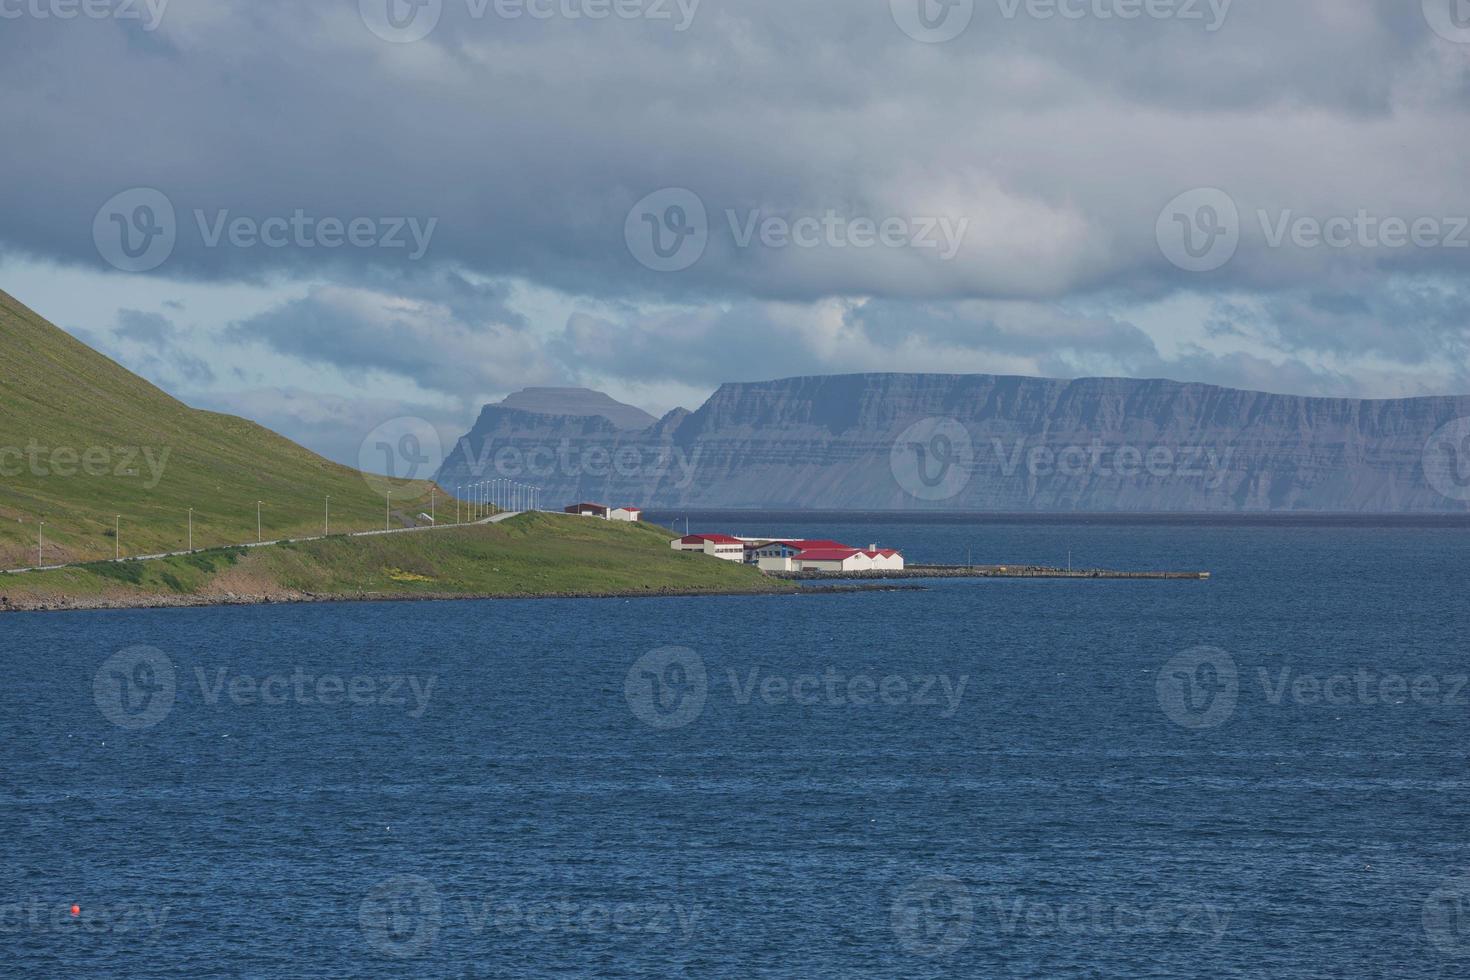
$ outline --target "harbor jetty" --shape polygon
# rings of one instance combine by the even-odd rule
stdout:
[[[1211,579],[1211,572],[1131,571],[1093,569],[1071,569],[1029,565],[986,565],[968,566],[911,564],[902,569],[837,572],[815,571],[767,571],[771,577],[799,581],[844,579],[875,580],[962,578],[1155,580],[1183,580],[1202,581]]]

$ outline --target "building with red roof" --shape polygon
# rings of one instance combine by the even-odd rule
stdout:
[[[676,539],[670,544],[675,551],[700,552],[724,560],[743,562],[746,560],[746,544],[740,539],[728,535],[718,534],[695,534]]]

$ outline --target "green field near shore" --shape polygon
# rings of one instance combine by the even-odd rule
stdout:
[[[331,531],[342,532],[384,528],[388,489],[392,490],[393,527],[405,526],[431,507],[431,483],[371,477],[328,460],[248,420],[189,407],[63,331],[0,290],[0,562],[1,569],[113,558],[120,526],[123,556],[184,550],[188,545],[191,507],[195,548],[217,547],[256,540],[258,500],[266,540],[321,534],[330,497]],[[439,518],[455,509],[438,491]]]
[[[428,598],[464,596],[536,596],[678,592],[791,592],[796,586],[767,578],[751,567],[670,549],[671,532],[645,524],[634,525],[548,514],[526,514],[500,524],[368,537],[344,537],[289,543],[257,549],[227,548],[150,561],[96,564],[0,577],[0,595],[12,609],[98,598],[109,605],[150,604],[150,600],[270,598],[279,602],[309,596]]]

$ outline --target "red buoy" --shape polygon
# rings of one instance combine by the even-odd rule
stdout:
[[[71,907],[70,912],[73,917],[78,917],[80,914],[80,908],[79,904],[74,903]]]

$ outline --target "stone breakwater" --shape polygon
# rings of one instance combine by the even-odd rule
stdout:
[[[1102,570],[1077,570],[1025,565],[987,566],[910,565],[902,570],[883,570],[859,572],[770,572],[770,577],[798,581],[827,580],[889,580],[955,578],[1097,579],[1126,580],[1207,580],[1212,577],[1210,572],[1166,572]]]

